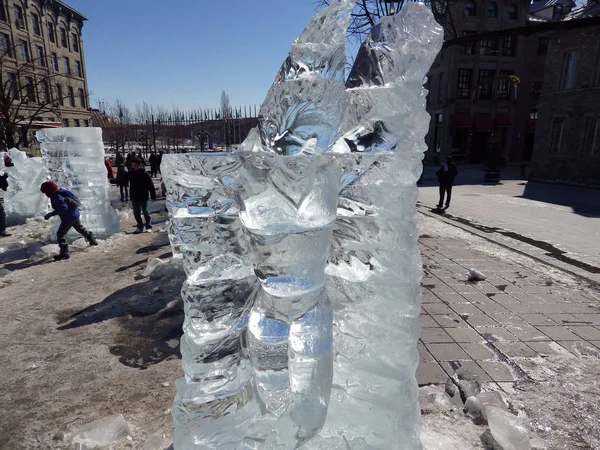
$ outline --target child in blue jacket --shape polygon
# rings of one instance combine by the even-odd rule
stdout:
[[[91,246],[99,245],[94,238],[93,234],[84,228],[79,219],[80,215],[79,205],[74,194],[70,191],[65,189],[60,189],[53,181],[48,181],[41,184],[40,191],[50,198],[53,211],[45,215],[44,219],[48,220],[57,214],[61,218],[61,223],[57,231],[57,238],[60,249],[60,254],[55,256],[55,260],[69,259],[70,255],[66,235],[70,229],[72,227],[86,239]]]

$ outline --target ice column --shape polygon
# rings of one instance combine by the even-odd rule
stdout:
[[[81,223],[97,237],[105,238],[119,231],[119,219],[110,202],[110,186],[104,161],[105,155],[101,128],[59,128],[40,130],[36,135],[41,147],[44,163],[48,170],[51,179],[61,187],[72,191],[79,199],[81,203]],[[73,236],[79,236],[73,231]],[[57,221],[54,232],[58,225]]]
[[[12,159],[14,166],[1,169],[8,174],[8,188],[4,198],[5,204],[5,210],[9,221],[15,221],[20,222],[27,218],[43,215],[48,211],[48,201],[44,194],[40,192],[39,188],[42,183],[47,180],[48,172],[42,162],[41,158],[28,158],[25,152],[13,148],[8,151],[8,154]]]
[[[429,118],[425,111],[424,78],[442,42],[442,31],[424,5],[408,3],[398,15],[383,20],[364,43],[348,82],[344,86],[344,39],[353,0],[337,0],[316,16],[294,43],[261,109],[262,121],[233,155],[199,154],[166,158],[173,241],[181,248],[188,279],[183,290],[186,312],[182,349],[185,378],[178,381],[174,408],[175,450],[224,449],[419,449],[419,413],[416,378],[421,272],[415,221],[416,181],[419,176]]]

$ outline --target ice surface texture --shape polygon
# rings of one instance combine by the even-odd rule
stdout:
[[[407,4],[399,15],[384,19],[363,46],[346,87],[343,83],[344,35],[353,1],[336,1],[317,15],[295,42],[261,109],[262,121],[234,154],[165,155],[161,169],[166,179],[172,241],[182,254],[187,280],[182,291],[186,315],[181,347],[185,377],[179,380],[173,411],[176,449],[378,449],[419,449],[419,410],[416,378],[421,271],[415,220],[416,187],[429,119],[425,112],[424,77],[442,43],[442,31],[423,4]]]
[[[7,152],[12,159],[14,166],[1,169],[8,174],[8,188],[4,197],[6,214],[9,221],[13,221],[20,222],[27,218],[43,215],[48,211],[48,201],[44,194],[40,192],[39,187],[47,178],[48,173],[40,158],[28,158],[25,152],[13,148]],[[3,160],[1,165],[4,166]]]
[[[50,177],[58,186],[72,191],[79,199],[81,203],[81,223],[97,237],[105,238],[119,231],[119,218],[110,203],[110,186],[104,161],[105,156],[101,128],[60,128],[58,129],[44,129],[39,131],[36,136],[40,143],[44,162],[49,172]],[[80,237],[73,229],[70,233],[74,237]],[[54,228],[55,233],[58,226],[58,220]]]

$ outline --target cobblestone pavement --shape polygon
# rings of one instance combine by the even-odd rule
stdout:
[[[496,383],[502,389],[514,381],[530,378],[528,359],[557,354],[600,357],[600,293],[586,287],[584,281],[561,276],[560,272],[522,256],[513,259],[505,250],[488,247],[484,251],[469,242],[461,229],[462,236],[434,236],[427,234],[428,226],[421,229],[420,243],[422,252],[424,275],[422,282],[422,306],[420,318],[422,334],[419,344],[420,364],[417,375],[420,385],[444,382],[459,370],[484,383]],[[467,282],[467,272],[472,266],[487,275],[486,281],[473,283]]]

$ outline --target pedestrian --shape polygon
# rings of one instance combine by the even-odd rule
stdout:
[[[77,198],[71,191],[64,189],[60,189],[58,185],[50,180],[41,184],[40,191],[50,198],[53,211],[45,215],[43,219],[47,220],[56,215],[60,216],[61,223],[57,231],[57,237],[60,253],[53,258],[57,261],[70,258],[68,243],[66,237],[67,233],[72,227],[88,241],[91,246],[99,245],[91,232],[84,228],[79,219],[80,215],[79,202]]]
[[[107,157],[106,159],[105,157],[104,163],[107,171],[107,176],[109,180],[113,180],[115,178],[114,176],[114,172],[111,164]]]
[[[6,232],[6,214],[4,209],[3,198],[0,202],[0,238],[7,237],[11,236],[11,234]],[[8,187],[8,174],[4,173],[4,174],[0,176],[0,189],[6,191]]]
[[[440,199],[437,208],[441,210],[444,203],[444,197],[446,197],[445,206],[444,210],[449,207],[451,199],[452,189],[455,177],[458,175],[458,170],[456,164],[453,163],[452,157],[448,155],[445,161],[436,173],[440,185],[439,190]]]
[[[157,176],[158,168],[158,156],[153,152],[152,152],[149,158],[150,168],[150,176],[154,178],[155,177]]]
[[[118,151],[116,152],[115,161],[115,166],[118,167],[122,164],[126,163],[125,162],[125,159],[122,154]]]
[[[161,172],[161,167],[163,155],[163,151],[161,150],[158,155],[158,173],[162,175]]]
[[[138,152],[137,157],[138,158],[140,159],[142,166],[146,167],[146,162],[144,158],[143,157],[141,152]],[[134,157],[136,156],[134,152]]]
[[[152,180],[150,176],[146,171],[142,169],[142,161],[138,158],[133,158],[131,162],[132,170],[128,175],[129,180],[130,194],[134,216],[136,220],[137,226],[135,234],[143,232],[144,226],[141,215],[143,213],[145,221],[145,228],[147,232],[152,232],[151,218],[147,209],[149,198],[156,201],[156,191]]]
[[[129,198],[128,186],[129,186],[128,176],[128,172],[126,171],[125,164],[122,163],[118,168],[116,178],[116,183],[119,187],[120,190],[121,202],[126,202]]]
[[[132,171],[131,164],[131,159],[135,157],[135,153],[131,152],[127,155],[126,160],[126,162],[125,163],[128,171],[130,172]]]

